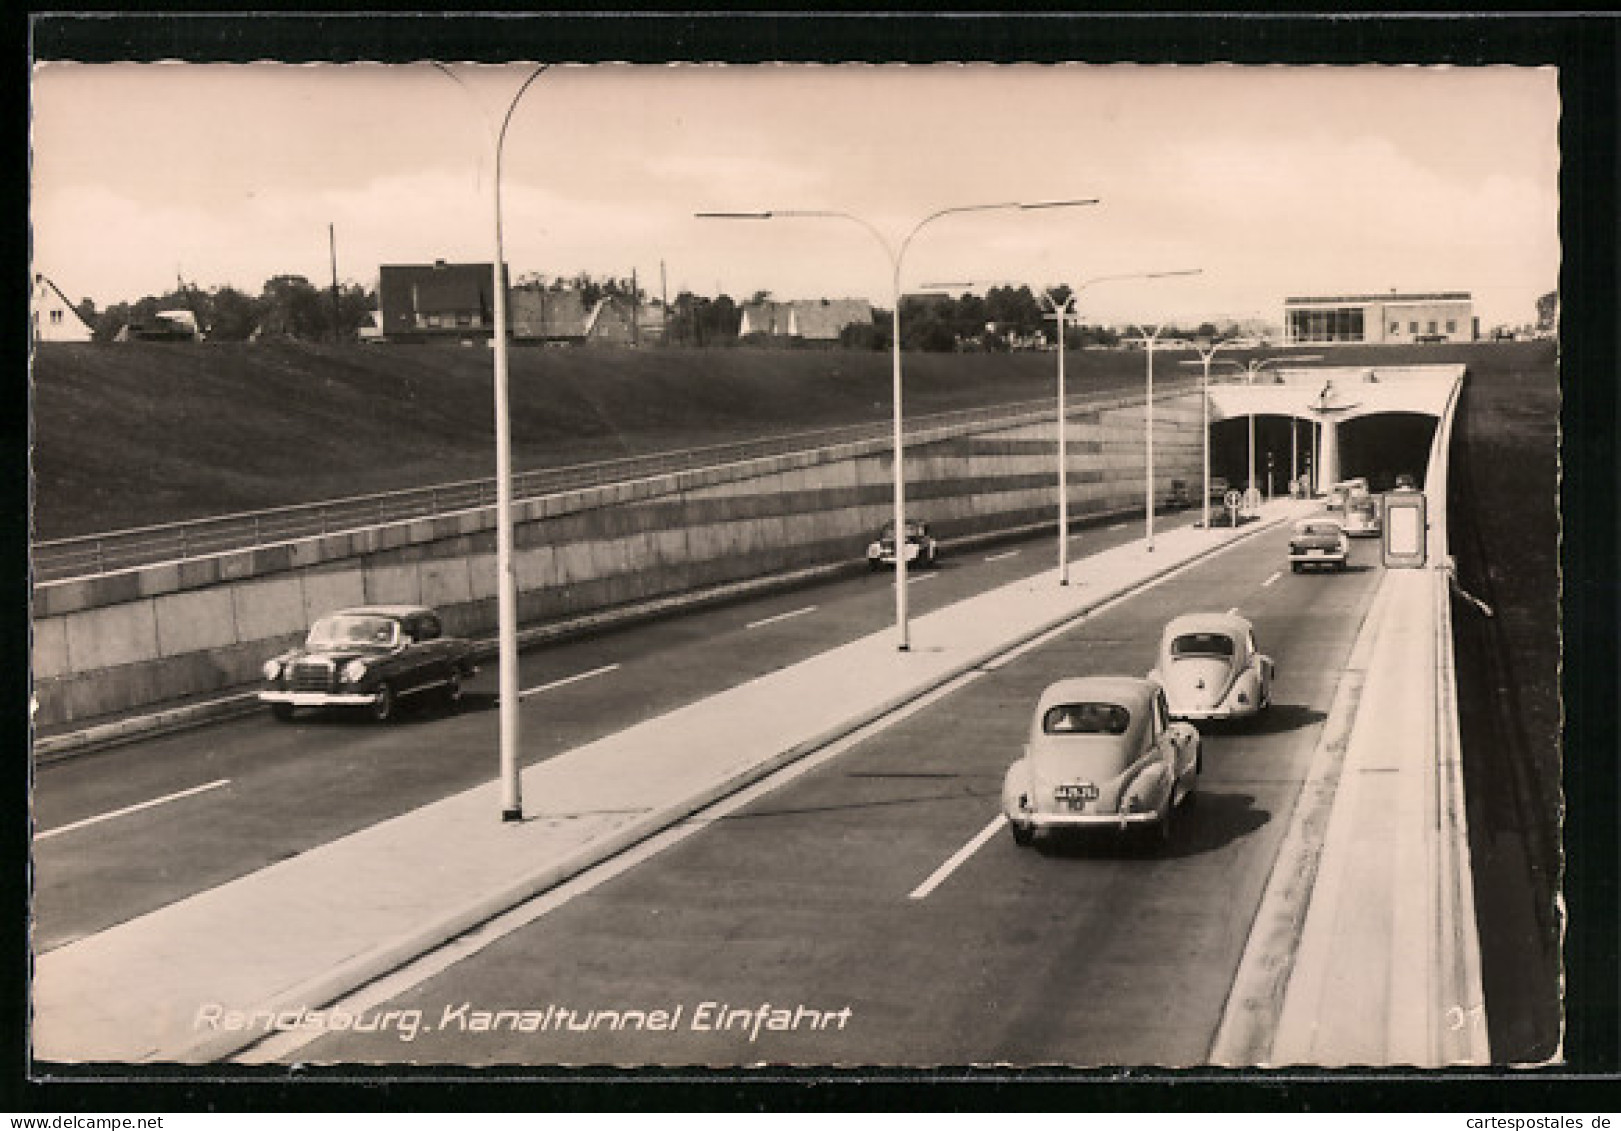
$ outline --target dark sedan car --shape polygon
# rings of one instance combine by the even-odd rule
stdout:
[[[463,681],[477,672],[469,641],[444,635],[439,616],[431,609],[419,606],[378,605],[341,610],[320,618],[310,629],[303,646],[272,658],[263,665],[267,684],[259,696],[279,719],[291,719],[297,707],[350,707],[366,709],[378,722],[392,718],[401,700],[433,692],[452,707],[460,701]]]

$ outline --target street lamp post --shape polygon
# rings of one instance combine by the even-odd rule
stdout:
[[[1073,293],[1061,304],[1050,289],[1044,293],[1053,310],[1058,338],[1057,391],[1057,460],[1059,584],[1066,587],[1069,583],[1069,556],[1068,552],[1069,530],[1067,475],[1067,403],[1065,361],[1065,316],[1073,301]]]
[[[900,333],[901,271],[906,253],[913,240],[925,226],[945,216],[973,212],[1000,210],[1036,210],[1096,204],[1096,199],[1026,202],[1005,202],[948,207],[934,212],[916,223],[896,249],[870,222],[850,213],[834,210],[772,210],[753,212],[700,212],[695,215],[701,219],[764,220],[784,218],[840,219],[858,224],[875,239],[884,252],[891,266],[892,352],[893,521],[896,541],[896,569],[895,578],[898,651],[910,650],[905,543],[906,532],[901,343]]]
[[[1257,491],[1256,480],[1256,450],[1255,415],[1252,402],[1248,416],[1248,445],[1246,491],[1246,508]],[[1262,359],[1251,359],[1243,368],[1246,375],[1246,384],[1253,387],[1262,369],[1271,364],[1321,360],[1322,355],[1295,355],[1273,357]]]
[[[506,330],[507,310],[501,199],[501,174],[504,144],[509,124],[523,95],[550,65],[541,64],[525,80],[509,102],[494,140],[493,217],[493,368],[496,453],[497,597],[498,614],[499,748],[501,791],[501,820],[508,822],[522,821],[521,775],[518,763],[520,694],[518,672],[516,579],[513,558],[511,438]],[[461,79],[443,64],[435,63],[436,68],[467,90]]]
[[[1217,352],[1223,347],[1248,345],[1253,344],[1244,339],[1229,339],[1209,342],[1207,349],[1205,343],[1195,341],[1195,347],[1200,354],[1202,369],[1201,388],[1203,443],[1203,486],[1202,527],[1207,530],[1211,529],[1210,514],[1210,407],[1209,390],[1212,363]]]
[[[1068,545],[1067,490],[1064,484],[1064,475],[1067,464],[1065,453],[1065,439],[1067,420],[1063,391],[1063,362],[1062,321],[1060,318],[1060,367],[1059,420],[1058,424],[1060,480],[1060,584],[1068,585]],[[1201,274],[1202,269],[1184,269],[1168,271],[1127,273],[1099,276],[1084,280],[1071,291],[1070,301],[1074,302],[1077,296],[1089,287],[1100,283],[1130,280],[1148,280]],[[1152,438],[1152,344],[1150,344],[1149,401],[1148,413],[1149,427],[1148,455],[1150,466],[1150,488],[1149,549],[1152,550]]]

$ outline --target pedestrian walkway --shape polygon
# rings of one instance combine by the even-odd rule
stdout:
[[[913,619],[910,650],[901,653],[892,627],[529,767],[522,774],[525,820],[503,823],[497,781],[436,802],[38,957],[34,989],[34,1054],[43,1061],[206,1062],[227,1058],[264,1036],[274,1015],[322,1006],[456,936],[990,660],[1144,583],[1277,524],[1309,505],[1282,500],[1265,506],[1260,520],[1235,529],[1190,527],[1161,532],[1151,552],[1140,540],[1073,563],[1068,587],[1046,572]]]

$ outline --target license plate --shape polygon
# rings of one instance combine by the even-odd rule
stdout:
[[[1055,799],[1069,804],[1073,807],[1078,807],[1088,801],[1096,800],[1099,796],[1099,790],[1094,784],[1088,783],[1061,785],[1055,788]]]

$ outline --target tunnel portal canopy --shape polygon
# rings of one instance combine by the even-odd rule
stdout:
[[[1291,416],[1318,423],[1339,422],[1379,413],[1417,413],[1440,418],[1467,368],[1461,364],[1389,366],[1302,366],[1265,368],[1253,385],[1243,379],[1210,383],[1211,419],[1216,420],[1253,414]]]
[[[1414,417],[1437,421],[1445,415],[1467,371],[1463,364],[1395,366],[1300,366],[1289,368],[1280,364],[1276,369],[1261,370],[1257,380],[1209,385],[1211,423],[1242,416],[1288,416],[1317,424],[1313,476],[1318,489],[1340,477],[1340,427],[1350,421],[1368,421],[1350,431],[1367,433],[1371,430],[1410,433]],[[1387,438],[1399,449],[1411,445],[1393,435]],[[1381,441],[1374,448],[1388,447]]]

